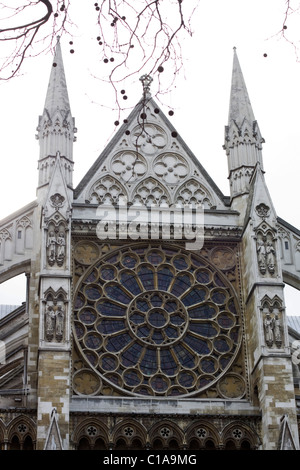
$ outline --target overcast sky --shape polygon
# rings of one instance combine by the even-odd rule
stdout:
[[[275,34],[282,28],[286,0],[200,0],[200,4],[192,23],[194,33],[192,38],[187,37],[183,43],[185,71],[170,94],[160,106],[167,113],[167,105],[174,107],[174,115],[171,119],[178,132],[225,195],[229,195],[229,188],[226,155],[222,147],[224,140],[224,127],[227,123],[233,54],[233,47],[237,47],[237,52],[247,86],[255,117],[266,142],[263,147],[263,157],[266,181],[278,216],[300,229],[299,194],[300,154],[300,64],[297,60],[292,46]],[[0,219],[35,199],[39,145],[35,138],[38,116],[42,114],[53,57],[49,55],[28,60],[22,77],[6,82],[0,82],[1,181],[0,190]],[[95,50],[91,45],[88,23],[91,19],[88,11],[79,11],[83,26],[73,38],[75,54],[70,54],[69,38],[61,41],[72,113],[78,130],[77,141],[74,145],[74,186],[78,184],[113,135],[117,113],[107,107],[107,85],[101,81],[93,78],[92,72],[101,70]],[[0,288],[0,304],[17,304],[24,300],[24,295],[3,285]],[[300,18],[297,12],[287,23],[290,36],[295,42],[300,40]],[[134,106],[141,96],[141,85],[137,77],[135,83],[130,86],[127,105]],[[295,307],[300,304],[297,300],[290,304],[290,314],[296,314]],[[158,85],[155,79],[152,84],[153,95]],[[164,73],[169,73],[166,65]]]

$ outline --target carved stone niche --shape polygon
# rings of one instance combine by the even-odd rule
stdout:
[[[266,224],[262,224],[256,232],[256,244],[257,260],[260,273],[265,276],[265,275],[272,276],[276,274],[277,265],[276,260],[275,241],[275,237],[273,232],[268,227]]]
[[[65,335],[66,307],[67,302],[66,297],[65,291],[61,288],[55,292],[51,287],[45,292],[44,301],[44,335],[45,341],[50,342],[54,342],[59,343],[63,342]]]
[[[276,295],[272,300],[266,295],[261,302],[261,308],[265,343],[268,349],[279,349],[284,347],[282,316],[283,309],[282,304],[282,300]]]
[[[46,248],[46,255],[47,261],[50,266],[56,265],[60,267],[63,266],[65,260],[66,254],[66,228],[65,223],[61,221],[57,223],[51,220],[48,225],[47,233]]]

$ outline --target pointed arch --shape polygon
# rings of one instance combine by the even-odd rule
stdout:
[[[114,204],[118,203],[120,198],[128,199],[127,191],[123,185],[115,178],[109,174],[103,176],[94,182],[87,190],[85,199],[87,203],[96,204]]]

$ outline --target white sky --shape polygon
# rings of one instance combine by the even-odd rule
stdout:
[[[229,188],[226,155],[222,147],[224,140],[224,127],[227,123],[233,52],[233,46],[237,47],[237,52],[247,86],[254,113],[265,141],[263,148],[263,157],[266,180],[277,214],[291,224],[300,229],[299,192],[300,158],[300,64],[297,60],[292,46],[275,34],[282,28],[286,0],[202,0],[192,23],[194,34],[183,42],[185,73],[176,83],[176,87],[166,100],[174,109],[175,113],[171,120],[179,133],[224,194],[229,195]],[[43,109],[52,61],[50,54],[27,61],[23,76],[7,82],[0,82],[0,125],[1,147],[0,219],[35,199],[39,145],[35,137],[38,118]],[[84,26],[73,40],[75,53],[70,55],[69,39],[61,40],[66,75],[72,112],[78,129],[77,141],[74,145],[74,187],[80,181],[113,135],[116,113],[99,104],[107,104],[108,86],[100,80],[95,80],[91,75],[95,68],[106,73],[106,65],[98,64],[94,45],[91,46],[89,22],[95,18],[86,11],[86,18],[82,17],[82,8],[79,13]],[[24,293],[19,297],[15,282],[13,289],[8,289],[8,284],[0,286],[0,304],[17,304],[24,300]],[[294,41],[300,41],[300,16],[296,13],[288,22],[288,32]],[[137,76],[135,85],[130,87],[127,106],[134,106],[141,96],[141,85]],[[295,308],[299,305],[299,292],[297,296],[286,296],[289,314],[296,314]],[[157,84],[154,80],[151,88],[155,94]],[[161,108],[167,113],[167,107],[160,103]]]

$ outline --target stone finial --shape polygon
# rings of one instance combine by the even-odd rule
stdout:
[[[153,79],[150,75],[146,74],[145,74],[140,77],[140,81],[142,82],[143,90],[144,95],[150,94],[150,86],[153,80]]]

